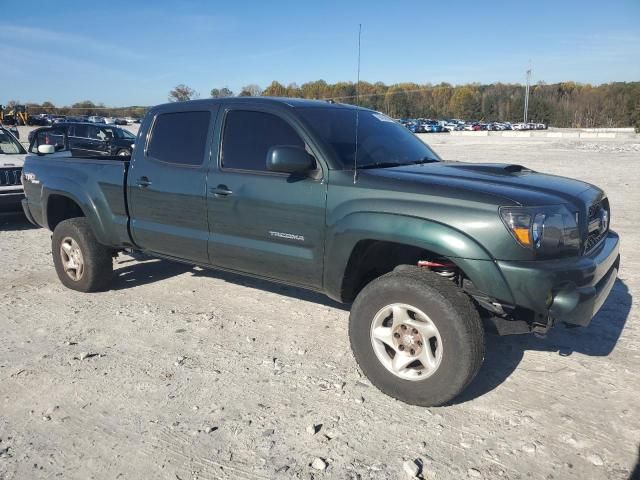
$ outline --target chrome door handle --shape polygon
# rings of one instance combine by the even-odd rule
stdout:
[[[148,187],[148,186],[152,185],[152,182],[145,176],[138,178],[137,184],[139,187],[144,188]]]
[[[229,196],[233,194],[233,191],[229,189],[226,185],[218,185],[217,187],[209,189],[211,190],[209,191],[215,195],[213,196],[220,197],[225,197]]]

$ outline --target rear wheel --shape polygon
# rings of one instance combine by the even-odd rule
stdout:
[[[68,288],[83,292],[97,291],[106,289],[111,280],[113,270],[112,251],[97,241],[86,219],[83,217],[64,220],[55,227],[52,238],[52,255],[57,274],[61,282]]]
[[[463,391],[473,379],[481,366],[484,355],[484,331],[478,313],[470,299],[450,281],[418,267],[403,267],[371,282],[361,291],[352,307],[349,327],[351,344],[355,358],[364,373],[376,387],[386,394],[407,403],[424,406],[436,406],[448,403]]]

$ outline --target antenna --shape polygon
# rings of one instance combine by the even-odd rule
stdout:
[[[355,184],[357,180],[357,165],[358,143],[359,117],[359,91],[360,69],[361,47],[361,36],[362,24],[359,24],[358,37],[358,45],[357,68],[356,97],[355,141],[354,164],[354,170],[353,183]]]

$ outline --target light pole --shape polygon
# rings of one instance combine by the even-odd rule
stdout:
[[[526,125],[527,121],[528,114],[529,96],[530,87],[531,73],[531,69],[526,70],[526,87],[525,92],[524,113],[524,122]]]

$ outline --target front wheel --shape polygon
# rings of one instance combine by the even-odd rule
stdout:
[[[476,375],[484,359],[484,332],[479,315],[470,299],[449,280],[417,267],[403,267],[372,281],[360,292],[353,305],[350,316],[349,332],[352,349],[359,366],[372,383],[384,393],[406,403],[423,406],[438,406],[450,402],[464,390]]]
[[[61,222],[55,227],[52,237],[52,252],[55,268],[60,281],[68,288],[83,292],[92,292],[106,289],[111,280],[113,271],[112,251],[97,241],[90,227],[86,218],[80,217],[66,220]]]
[[[117,156],[131,156],[131,151],[128,149],[122,149],[117,152]]]

